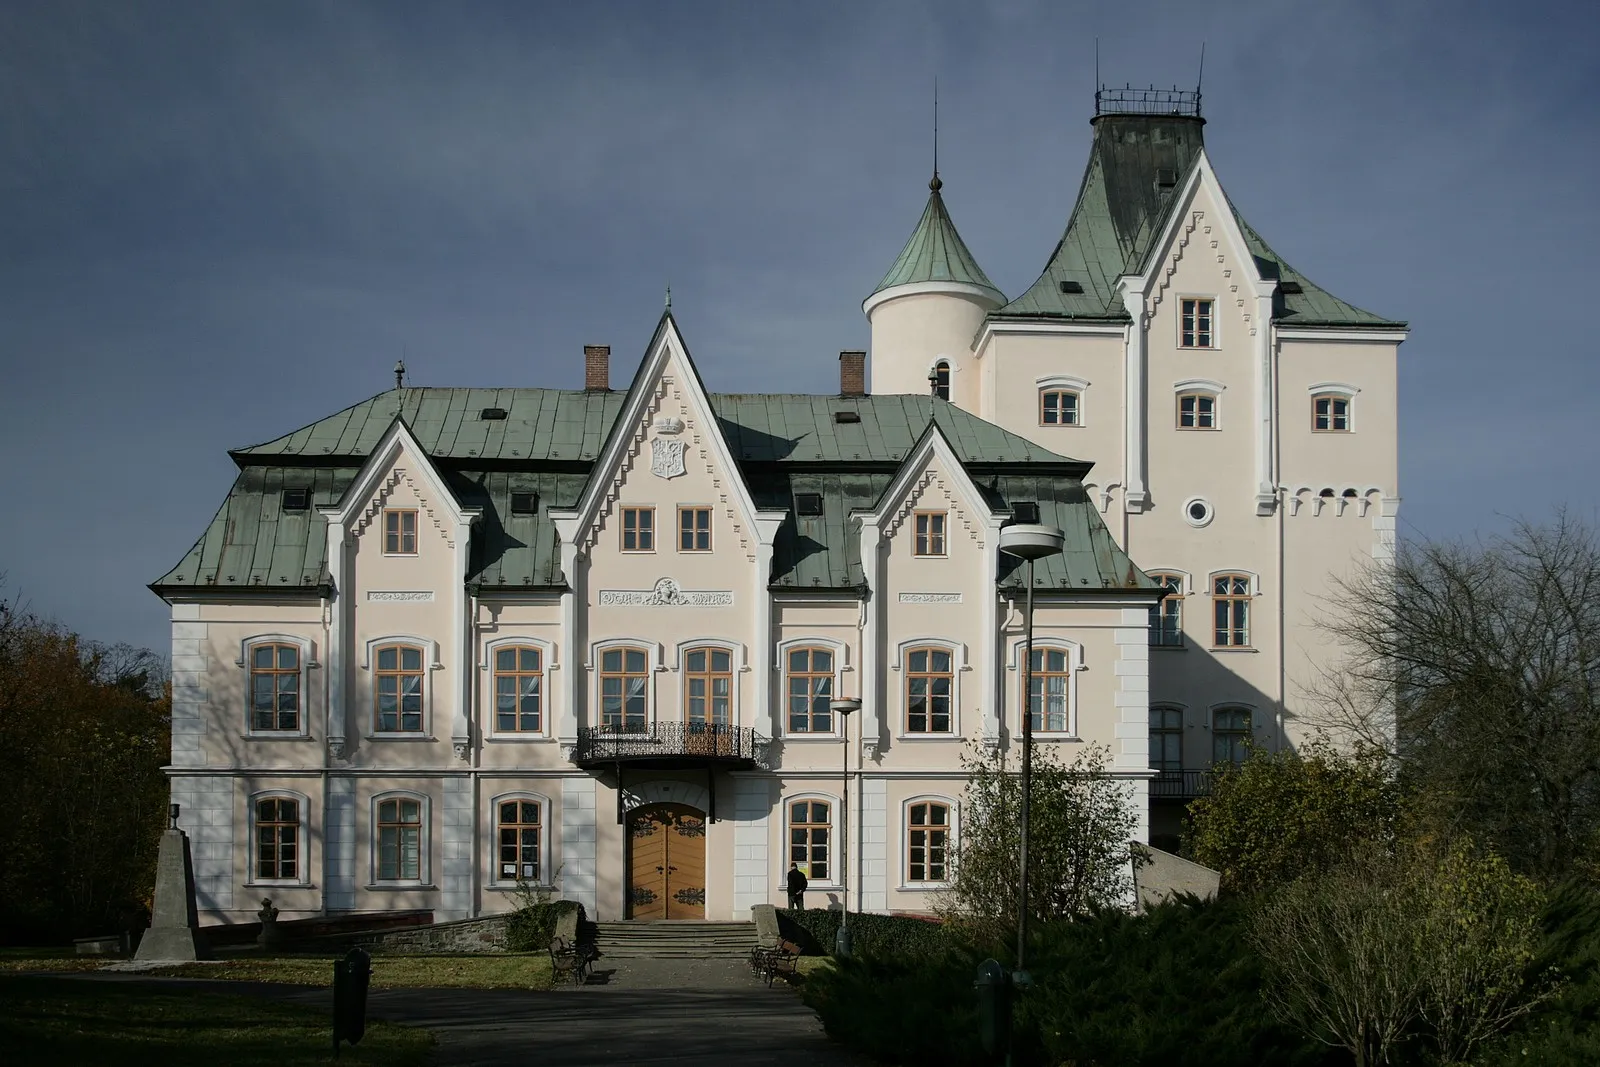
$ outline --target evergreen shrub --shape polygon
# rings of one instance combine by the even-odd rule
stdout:
[[[852,912],[849,920],[853,954],[884,959],[916,958],[941,955],[948,946],[949,940],[944,925],[937,921],[915,917]],[[826,909],[781,910],[777,912],[781,937],[800,946],[804,955],[832,955],[842,912]]]

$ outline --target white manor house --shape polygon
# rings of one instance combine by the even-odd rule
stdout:
[[[1316,622],[1330,606],[1330,576],[1392,553],[1398,502],[1396,357],[1407,327],[1338,300],[1285,263],[1230,204],[1206,153],[1194,94],[1101,93],[1077,205],[1036,283],[1012,300],[994,287],[955,231],[936,174],[918,227],[863,308],[872,329],[868,353],[842,352],[836,395],[711,393],[669,311],[622,391],[611,389],[608,348],[584,350],[584,390],[397,387],[270,442],[231,452],[240,474],[208,529],[153,590],[171,605],[173,674],[171,789],[192,844],[200,911],[206,922],[246,922],[266,894],[290,917],[417,908],[449,920],[506,910],[517,881],[556,886],[598,918],[745,918],[755,903],[780,903],[790,861],[810,871],[813,907],[840,896],[839,837],[847,834],[850,902],[872,912],[929,912],[962,831],[965,744],[1017,748],[1021,713],[1022,565],[998,551],[999,528],[1016,514],[1062,528],[1065,552],[1037,564],[1033,712],[1037,738],[1070,760],[1086,743],[1105,745],[1136,803],[1143,835],[1169,847],[1212,762],[1304,739],[1311,682],[1338,657]],[[847,696],[863,704],[845,723],[830,702]]]

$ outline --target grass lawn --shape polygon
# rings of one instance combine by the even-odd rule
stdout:
[[[827,956],[802,956],[796,962],[796,974],[803,978],[815,972],[830,969],[834,966],[832,958]]]
[[[28,947],[0,949],[0,975],[45,971],[89,971],[96,970],[107,961],[107,957],[78,956],[73,947],[53,948]]]
[[[372,958],[372,988],[501,988],[547,990],[553,983],[548,954],[517,954],[462,956],[397,956],[375,954]],[[151,976],[288,983],[324,987],[332,984],[333,957],[295,956],[246,957],[165,968],[148,972]]]
[[[329,1019],[326,1012],[254,998],[157,989],[81,980],[0,976],[0,1046],[9,1065],[102,1063],[194,1067],[296,1067],[333,1062]],[[426,1065],[433,1042],[429,1032],[370,1021],[361,1044],[344,1050],[340,1062],[405,1067]]]

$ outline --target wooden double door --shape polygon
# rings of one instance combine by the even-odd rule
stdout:
[[[628,871],[627,904],[628,917],[636,920],[705,919],[705,850],[706,818],[703,812],[684,805],[668,803],[644,806],[634,809],[627,818]]]

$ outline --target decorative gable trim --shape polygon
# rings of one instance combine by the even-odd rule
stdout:
[[[316,510],[331,523],[336,523],[358,534],[364,531],[382,510],[383,504],[402,481],[410,484],[436,527],[451,547],[455,545],[452,527],[472,522],[480,516],[481,510],[463,508],[403,419],[397,416],[337,504]],[[394,466],[407,451],[416,458],[416,477],[412,476],[410,467]]]

